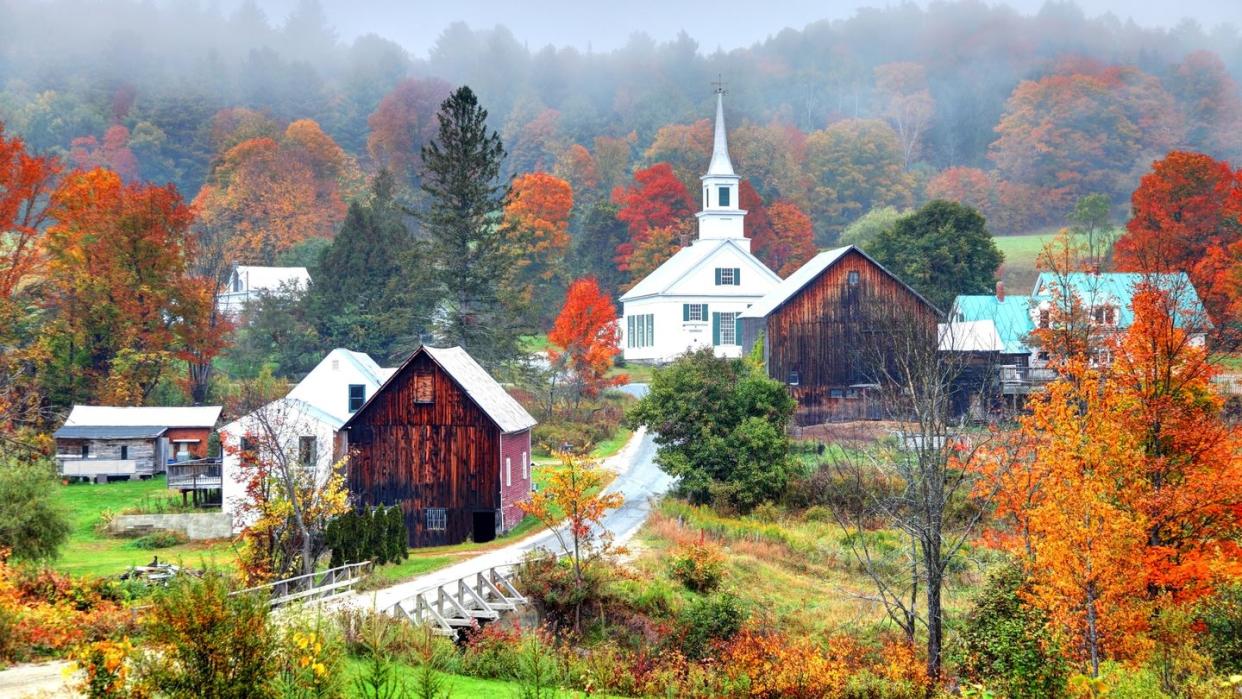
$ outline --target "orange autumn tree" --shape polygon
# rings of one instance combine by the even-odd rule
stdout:
[[[195,248],[189,231],[192,215],[172,185],[125,184],[115,172],[98,169],[69,175],[52,196],[50,215],[55,221],[47,230],[43,246],[48,261],[44,302],[55,318],[42,329],[41,345],[47,361],[41,374],[55,404],[92,401],[122,405],[140,405],[167,370],[171,358],[191,336],[180,333],[183,326],[201,317],[214,300],[188,270]]]
[[[624,291],[632,288],[648,275],[659,267],[681,249],[683,239],[688,239],[690,227],[688,221],[677,224],[655,227],[648,230],[635,245],[627,265],[629,280],[624,286]]]
[[[770,268],[783,278],[790,275],[816,254],[812,221],[801,209],[791,202],[779,200],[766,209],[770,225],[762,237],[757,233],[754,240],[757,256]]]
[[[220,155],[210,175],[193,202],[202,226],[227,233],[229,258],[236,262],[256,264],[274,264],[279,254],[310,238],[331,238],[344,218],[346,207],[343,200],[361,186],[361,177],[352,159],[310,119],[291,123],[279,138],[257,137],[241,141]]]
[[[50,196],[60,175],[61,165],[54,157],[32,155],[19,137],[5,138],[4,124],[0,122],[0,435],[23,423],[37,421],[39,417],[39,396],[31,384],[30,358],[20,322],[36,291],[35,282],[43,276],[45,259],[41,242]]]
[[[1190,291],[1142,283],[1133,297],[1134,321],[1125,334],[1108,342],[1114,361],[1110,366],[1092,366],[1082,351],[1059,360],[1060,379],[1032,401],[1032,413],[1021,421],[1022,451],[1002,469],[997,458],[991,483],[999,488],[997,515],[1014,523],[1014,535],[1000,540],[1026,563],[1032,582],[1032,602],[1047,612],[1054,623],[1095,672],[1102,658],[1141,658],[1153,645],[1147,633],[1152,616],[1168,604],[1181,605],[1210,592],[1219,584],[1242,579],[1242,554],[1237,543],[1242,530],[1242,439],[1237,426],[1223,420],[1221,398],[1213,393],[1207,353],[1191,331],[1199,321],[1179,302]]]
[[[573,191],[567,181],[544,172],[531,172],[515,178],[503,210],[504,246],[510,261],[504,287],[509,300],[516,308],[529,309],[531,325],[543,327],[568,279],[565,265],[571,242],[568,226],[574,202]]]
[[[603,293],[594,277],[586,277],[573,282],[570,286],[563,306],[548,337],[549,341],[562,349],[549,349],[550,360],[554,365],[565,361],[572,375],[575,412],[583,397],[595,397],[608,387],[624,384],[627,380],[625,376],[607,377],[614,359],[619,353],[620,334],[615,307],[609,297]]]

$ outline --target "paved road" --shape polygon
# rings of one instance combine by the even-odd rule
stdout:
[[[619,454],[604,465],[620,472],[605,491],[621,493],[625,499],[623,504],[606,515],[602,525],[612,533],[616,544],[623,544],[639,530],[649,514],[654,500],[669,489],[672,480],[653,463],[657,446],[645,430],[639,430]],[[518,563],[529,552],[538,548],[560,552],[560,544],[553,533],[545,532],[524,539],[502,548],[493,550],[398,585],[346,598],[341,603],[385,609],[424,590],[449,583],[485,569]]]

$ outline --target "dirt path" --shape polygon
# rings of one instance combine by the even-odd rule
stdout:
[[[7,699],[56,699],[81,696],[67,687],[71,679],[66,677],[66,668],[71,664],[64,661],[54,661],[49,663],[19,665],[0,671],[0,697]]]

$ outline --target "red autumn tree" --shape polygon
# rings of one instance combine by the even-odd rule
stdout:
[[[383,99],[368,119],[369,134],[367,140],[367,150],[373,162],[407,181],[416,178],[421,162],[420,157],[421,147],[436,133],[437,125],[435,116],[441,103],[448,97],[453,87],[437,79],[419,79],[409,78],[398,83]]]
[[[694,210],[694,203],[685,187],[667,163],[658,163],[650,167],[636,172],[633,185],[625,189],[618,188],[613,193],[613,200],[620,207],[616,218],[628,225],[631,241],[619,246],[617,253],[618,270],[630,271],[630,257],[645,241],[648,233],[651,229],[678,225],[689,220]]]
[[[570,247],[568,224],[574,201],[571,186],[564,180],[544,172],[531,172],[514,179],[503,213],[504,243],[510,261],[505,286],[507,294],[520,307],[529,308],[536,317],[548,318],[555,302],[550,298],[558,296],[566,281],[565,263]]]
[[[1231,316],[1230,310],[1242,294],[1238,277],[1242,275],[1242,174],[1233,172],[1227,163],[1196,152],[1175,151],[1153,164],[1152,171],[1143,177],[1132,197],[1133,216],[1127,225],[1127,230],[1114,247],[1115,264],[1119,270],[1150,273],[1186,271],[1190,276],[1214,321],[1225,324]]]
[[[178,340],[193,337],[179,328],[202,317],[214,299],[189,272],[189,261],[194,253],[190,232],[191,214],[174,187],[124,183],[116,173],[100,169],[69,175],[52,196],[50,213],[56,222],[47,229],[44,246],[48,259],[46,304],[56,319],[46,327],[43,337],[50,364],[43,370],[59,401],[92,400],[124,405],[140,404],[163,375],[173,354],[188,347],[179,347]]]
[[[137,158],[129,147],[130,131],[122,124],[114,124],[107,129],[101,142],[93,136],[75,138],[71,145],[70,159],[76,167],[81,169],[106,168],[116,172],[126,181],[135,181],[138,177],[138,165]]]
[[[756,254],[781,277],[787,277],[813,257],[816,253],[812,220],[792,202],[778,201],[766,209],[770,222],[770,237],[755,238]]]
[[[549,350],[551,362],[556,363],[564,359],[573,376],[575,410],[582,397],[595,397],[608,387],[626,383],[625,376],[607,377],[614,358],[619,354],[620,331],[617,322],[616,310],[610,298],[602,292],[594,277],[586,277],[574,281],[569,288],[562,308],[548,337],[549,341],[562,349]]]

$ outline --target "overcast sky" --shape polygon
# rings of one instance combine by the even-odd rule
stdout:
[[[605,51],[624,44],[629,35],[640,30],[659,40],[670,39],[683,29],[699,42],[701,50],[730,49],[760,41],[786,27],[800,28],[819,19],[837,19],[851,16],[858,7],[898,4],[879,0],[715,0],[711,2],[692,2],[684,0],[320,0],[331,21],[345,39],[373,32],[402,43],[413,55],[423,58],[442,30],[453,21],[464,21],[478,29],[503,24],[534,50],[550,43]],[[1242,0],[1077,0],[1089,16],[1110,12],[1123,19],[1132,18],[1141,25],[1171,26],[1188,16],[1208,29],[1222,23],[1242,24]],[[258,0],[274,23],[281,23],[297,0]],[[1036,12],[1044,0],[1011,0],[1007,3],[1026,13]]]

